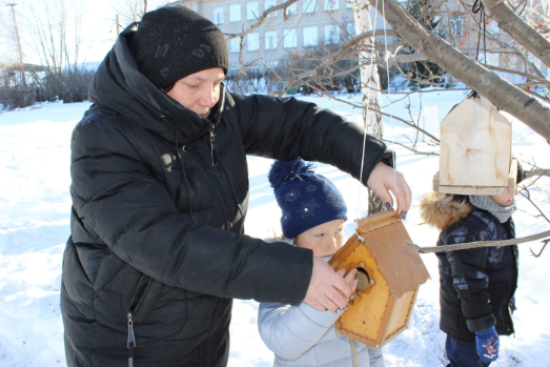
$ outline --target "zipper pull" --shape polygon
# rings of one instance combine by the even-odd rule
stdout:
[[[128,362],[128,366],[130,367],[134,367],[134,349],[136,345],[136,340],[133,325],[132,313],[130,311],[127,316],[128,320],[128,333],[127,348],[129,349]]]
[[[210,141],[211,153],[211,157],[212,167],[217,167],[217,164],[215,160],[215,133],[214,128],[215,130],[215,125],[213,124],[212,123],[209,130],[210,134]]]

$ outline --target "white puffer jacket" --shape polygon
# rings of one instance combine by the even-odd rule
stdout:
[[[372,348],[364,344],[350,339],[336,332],[334,324],[339,317],[344,311],[334,313],[330,311],[319,311],[305,303],[295,306],[277,303],[260,303],[258,321],[260,334],[264,342],[275,354],[274,367],[290,366],[301,367],[385,367],[381,349]],[[295,246],[292,240],[284,241]],[[324,258],[327,262],[331,257]]]
[[[274,367],[290,366],[299,367],[383,367],[384,363],[381,349],[376,349],[350,339],[337,333],[334,324],[342,312],[336,313],[329,311],[319,311],[305,303],[298,306],[293,306],[274,303],[261,303],[259,310],[259,331],[264,342],[275,354]]]

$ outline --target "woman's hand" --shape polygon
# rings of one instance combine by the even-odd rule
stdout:
[[[372,171],[368,180],[367,185],[384,203],[389,204],[393,207],[393,200],[390,192],[393,193],[397,200],[397,212],[404,216],[409,209],[411,202],[411,191],[402,174],[386,164],[379,162]]]
[[[345,274],[345,276],[344,278],[350,287],[353,294],[357,289],[358,283],[357,274],[357,270],[358,269],[354,268],[346,274],[345,273],[345,269],[341,269],[336,273],[342,273],[342,275]]]
[[[309,286],[304,301],[317,310],[322,311],[328,310],[335,312],[339,309],[344,309],[347,305],[350,298],[353,292],[347,279],[344,279],[345,269],[341,269],[339,272],[335,272],[331,266],[321,258],[314,256],[312,274]]]

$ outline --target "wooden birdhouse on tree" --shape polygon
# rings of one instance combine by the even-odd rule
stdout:
[[[411,240],[396,211],[391,210],[370,216],[358,221],[356,232],[338,252],[334,254],[329,263],[336,271],[343,268],[349,271],[357,267],[358,271],[359,286],[347,311],[342,314],[335,324],[336,329],[343,335],[376,348],[381,347],[407,328],[418,291],[421,284],[425,283],[429,275],[417,251],[404,243]]]
[[[515,189],[517,170],[516,162],[512,160],[511,149],[512,129],[511,124],[498,110],[491,102],[473,92],[463,101],[452,109],[440,124],[440,165],[439,172],[434,177],[434,191],[445,193],[459,194],[492,195],[508,193],[513,193]]]

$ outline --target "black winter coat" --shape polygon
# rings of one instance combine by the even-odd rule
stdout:
[[[440,278],[440,302],[441,310],[440,329],[461,343],[475,341],[475,331],[483,331],[494,325],[499,335],[509,335],[514,332],[511,314],[513,307],[512,300],[517,284],[517,246],[504,246],[500,247],[489,247],[438,253]],[[424,220],[442,230],[437,245],[443,246],[461,243],[504,240],[516,238],[512,218],[505,223],[501,223],[489,212],[474,207],[468,202],[459,203],[449,200],[449,197],[433,193],[424,197],[421,207],[421,213]]]
[[[244,235],[243,227],[248,201],[247,154],[286,160],[302,157],[306,160],[330,163],[358,178],[361,165],[363,133],[360,128],[343,120],[340,116],[294,99],[283,100],[264,96],[254,96],[242,99],[223,92],[220,101],[208,119],[191,112],[157,89],[140,73],[128,46],[132,31],[126,30],[99,68],[88,97],[94,103],[74,130],[71,147],[72,202],[71,235],[64,253],[61,300],[68,366],[128,366],[129,355],[133,353],[136,367],[158,366],[225,366],[228,358],[231,298],[253,299],[259,302],[301,303],[305,296],[312,270],[312,251],[291,246],[275,246]],[[368,137],[363,175],[365,183],[375,165],[388,154],[383,143]]]

